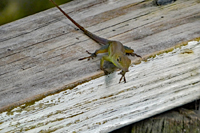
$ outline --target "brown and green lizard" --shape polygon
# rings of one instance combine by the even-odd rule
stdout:
[[[134,50],[126,46],[122,46],[124,45],[122,43],[118,41],[110,40],[97,36],[94,34],[90,32],[80,25],[67,14],[52,0],[50,0],[66,17],[80,29],[89,37],[98,43],[104,46],[97,50],[93,53],[86,51],[90,56],[79,59],[80,60],[86,59],[91,60],[89,59],[95,57],[100,53],[104,53],[108,52],[108,55],[106,55],[101,58],[100,65],[100,69],[103,70],[104,70],[103,65],[104,65],[104,61],[108,61],[113,63],[117,68],[121,69],[121,71],[119,74],[123,75],[122,76],[119,81],[119,84],[124,77],[124,82],[126,83],[125,73],[128,72],[128,69],[131,64],[131,60],[126,56],[129,55],[136,56],[141,58],[141,56],[134,53]]]

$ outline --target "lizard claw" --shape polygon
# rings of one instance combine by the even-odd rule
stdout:
[[[77,60],[81,61],[80,60],[88,59],[89,62],[90,58],[90,55],[89,57],[84,57]]]
[[[122,76],[119,81],[119,84],[124,77],[124,83],[126,83],[125,73],[122,71],[118,74],[122,75]]]
[[[91,55],[93,54],[91,53],[90,52],[86,50],[87,53]]]

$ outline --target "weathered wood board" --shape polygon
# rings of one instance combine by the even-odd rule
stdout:
[[[0,113],[0,132],[25,132],[23,131],[32,132],[65,132],[69,133],[78,132],[93,133],[104,132],[108,132],[120,127],[136,122],[143,119],[184,104],[200,98],[200,42],[198,43],[193,41],[186,46],[176,49],[171,52],[162,54],[148,60],[130,68],[130,72],[127,75],[128,82],[125,84],[118,84],[117,72],[111,74],[107,76],[103,76],[78,86],[70,90],[63,91],[59,93],[45,98],[31,105],[22,105],[9,112]]]
[[[69,93],[73,94],[76,90],[75,86],[96,76],[103,75],[103,72],[99,70],[99,58],[89,61],[78,61],[78,59],[87,55],[84,50],[93,51],[100,46],[90,39],[81,32],[75,29],[75,26],[68,21],[56,8],[54,8],[5,25],[0,27],[0,112],[4,111],[18,105],[28,102],[40,99],[46,96],[65,89],[70,88]],[[137,54],[142,55],[145,59],[155,52],[172,47],[179,43],[190,40],[194,38],[200,37],[200,4],[198,0],[178,0],[172,4],[160,7],[154,6],[151,1],[131,0],[116,1],[110,0],[83,0],[85,1],[75,0],[67,4],[61,6],[66,12],[86,28],[97,35],[103,37],[120,41],[125,45],[133,48]],[[127,74],[127,84],[117,84],[120,76],[114,76],[112,82],[107,78],[101,82],[104,89],[99,88],[97,92],[102,91],[106,91],[100,96],[105,97],[110,93],[112,94],[110,98],[116,98],[118,93],[114,92],[125,90],[128,84],[134,84],[137,78],[137,73],[141,71],[136,65],[133,72],[132,71]],[[160,106],[159,111],[154,110],[154,113],[150,112],[152,115],[167,109]],[[147,67],[149,72],[146,76],[149,78],[148,74],[154,77],[152,69]],[[185,96],[186,101],[181,103],[186,103],[190,101],[191,95],[188,95],[188,100]],[[104,85],[113,86],[116,90],[109,89]],[[180,104],[175,102],[168,109]],[[166,80],[159,80],[160,84],[166,83]],[[81,101],[81,96],[77,98],[77,102]],[[195,93],[194,99],[198,97],[198,93]],[[123,122],[119,125],[115,125],[115,127],[122,126]],[[139,83],[145,83],[143,78]],[[135,96],[140,100],[141,95]],[[152,104],[160,104],[154,102],[152,98]],[[62,106],[71,106],[66,103]],[[143,118],[151,115],[142,115]],[[92,91],[91,94],[99,96]],[[128,119],[124,124],[130,123]],[[121,121],[121,119],[116,119],[116,122]],[[134,61],[136,58],[129,57]],[[87,89],[82,86],[78,88]],[[182,63],[187,66],[187,62]],[[146,65],[144,62],[140,66]],[[165,69],[170,71],[170,67]],[[162,96],[168,96],[163,94]],[[116,115],[111,113],[110,115]],[[112,102],[112,100],[107,102]]]
[[[103,74],[99,69],[99,58],[89,62],[85,61],[77,61],[78,58],[86,56],[85,50],[93,51],[100,46],[94,42],[79,31],[75,30],[74,25],[69,22],[56,8],[54,8],[35,15],[4,25],[0,27],[0,107],[5,109],[11,106],[25,102],[35,98],[36,99],[43,97],[57,90],[73,86],[73,82],[84,80],[87,77],[93,76],[100,73]],[[200,5],[198,1],[194,0],[179,0],[172,4],[161,7],[154,6],[150,0],[146,2],[141,0],[134,1],[130,0],[118,1],[107,0],[101,1],[88,0],[82,1],[75,0],[61,7],[76,20],[93,33],[106,38],[119,40],[124,44],[135,49],[135,52],[143,56],[148,55],[154,52],[168,48],[178,43],[192,39],[200,36]]]

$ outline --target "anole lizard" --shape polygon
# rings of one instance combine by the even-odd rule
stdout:
[[[125,73],[128,72],[128,69],[131,64],[131,60],[126,56],[129,55],[136,56],[141,58],[141,56],[134,53],[134,50],[126,46],[122,46],[124,45],[122,43],[118,41],[110,40],[97,36],[94,34],[90,32],[80,25],[67,14],[52,0],[50,0],[66,17],[80,29],[89,37],[98,43],[104,46],[97,50],[93,53],[86,51],[90,56],[79,59],[80,60],[86,59],[91,60],[89,59],[95,57],[100,53],[104,53],[108,52],[108,55],[106,55],[101,58],[100,65],[100,69],[103,70],[104,70],[103,66],[105,60],[113,63],[117,68],[121,69],[121,71],[119,74],[123,75],[122,76],[119,81],[119,84],[124,77],[124,82],[126,83]]]

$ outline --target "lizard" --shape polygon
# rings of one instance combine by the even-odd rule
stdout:
[[[129,68],[131,64],[131,60],[127,57],[127,55],[136,56],[141,58],[141,56],[134,53],[134,50],[128,47],[123,45],[121,42],[113,40],[109,40],[98,36],[90,32],[83,27],[74,20],[57,5],[53,0],[48,0],[51,2],[67,17],[70,21],[74,24],[85,34],[90,38],[101,45],[103,46],[99,49],[98,49],[93,53],[86,51],[91,56],[81,58],[78,60],[82,60],[86,59],[90,60],[91,57],[92,59],[98,55],[96,54],[103,53],[108,53],[108,55],[105,55],[101,58],[100,63],[100,69],[104,71],[105,73],[105,69],[103,68],[104,62],[104,61],[108,61],[113,63],[113,64],[122,71],[118,74],[121,74],[122,75],[119,81],[119,84],[123,78],[124,79],[124,83],[126,83],[125,73],[128,72],[128,68]]]

